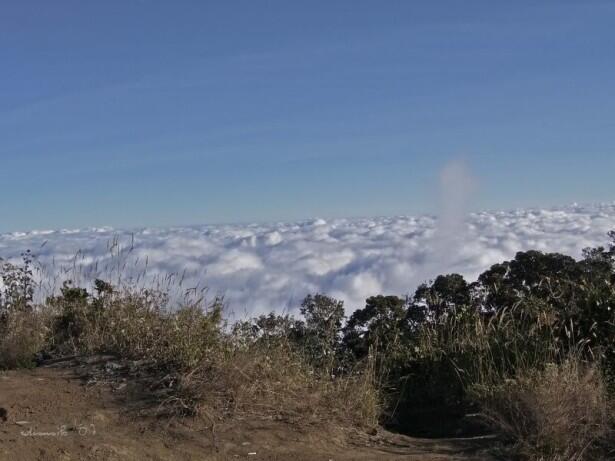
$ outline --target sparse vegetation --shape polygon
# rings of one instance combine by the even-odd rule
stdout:
[[[301,318],[272,314],[228,324],[222,299],[207,300],[201,292],[191,291],[175,306],[165,290],[115,286],[98,279],[88,289],[65,282],[57,294],[35,303],[31,253],[25,253],[23,265],[3,264],[0,297],[0,368],[32,367],[38,358],[74,354],[112,354],[119,359],[146,364],[147,373],[160,377],[153,389],[160,411],[176,414],[190,414],[216,420],[249,414],[299,423],[339,423],[370,427],[379,423],[408,433],[432,436],[470,434],[496,430],[510,454],[522,459],[565,460],[605,459],[613,455],[613,406],[615,366],[615,233],[611,247],[586,250],[580,262],[564,255],[527,251],[482,273],[475,283],[468,283],[458,274],[442,275],[418,288],[412,297],[373,296],[344,322],[344,303],[322,294],[308,295],[300,306]]]

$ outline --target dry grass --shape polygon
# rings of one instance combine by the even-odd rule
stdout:
[[[26,368],[34,366],[35,355],[43,348],[48,331],[47,324],[47,319],[41,312],[36,312],[14,311],[6,315],[0,325],[0,369],[19,368]]]
[[[501,432],[510,436],[516,443],[517,453],[526,459],[561,460],[603,459],[596,449],[604,446],[612,436],[613,410],[602,375],[596,364],[587,364],[573,354],[560,364],[549,364],[542,370],[519,370],[515,379],[510,379],[490,388],[475,388],[474,392],[480,397],[484,413]]]
[[[372,360],[357,366],[352,373],[336,377],[323,372],[308,361],[297,346],[285,338],[237,337],[226,324],[222,314],[223,306],[221,300],[216,299],[208,303],[201,297],[185,299],[181,308],[169,309],[166,294],[157,291],[124,289],[87,300],[78,298],[78,292],[65,291],[63,296],[50,299],[49,306],[55,313],[50,344],[54,350],[79,354],[110,353],[124,359],[141,361],[148,364],[148,372],[167,378],[159,380],[162,387],[149,389],[160,396],[158,410],[170,414],[198,415],[212,420],[248,416],[278,419],[299,424],[350,424],[370,427],[377,424],[380,408],[379,394],[375,385]]]
[[[343,423],[366,427],[377,425],[379,413],[379,396],[373,382],[369,364],[351,375],[337,378],[329,378],[318,374],[299,353],[287,344],[279,343],[271,345],[255,344],[248,347],[237,348],[230,344],[225,352],[210,356],[196,368],[182,374],[178,392],[165,403],[175,405],[179,410],[193,411],[211,418],[240,417],[252,416],[284,421],[302,425]]]
[[[487,320],[474,313],[462,313],[424,331],[421,347],[437,360],[450,363],[458,375],[471,401],[478,403],[481,413],[491,426],[514,443],[512,453],[520,459],[541,460],[575,460],[608,459],[609,445],[613,441],[614,408],[601,367],[583,338],[573,343],[573,335],[566,345],[553,333],[551,315],[547,309],[529,314],[519,308],[503,310]]]

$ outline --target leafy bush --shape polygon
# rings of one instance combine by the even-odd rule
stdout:
[[[16,265],[9,262],[4,262],[0,267],[0,277],[2,281],[2,287],[0,290],[0,321],[11,312],[18,311],[31,311],[33,307],[33,299],[35,288],[32,265],[33,265],[33,256],[29,250],[22,254],[22,265]],[[0,262],[3,261],[0,257]]]
[[[0,290],[0,368],[9,368],[30,367],[34,365],[36,353],[40,351],[45,341],[47,332],[44,316],[33,308],[34,284],[32,266],[33,259],[32,254],[28,251],[22,254],[23,265],[15,265],[5,261],[0,268],[0,276],[2,283]]]

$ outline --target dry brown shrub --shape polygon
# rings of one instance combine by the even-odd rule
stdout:
[[[175,405],[176,409],[203,415],[211,419],[220,419],[251,416],[279,420],[302,425],[348,423],[359,426],[370,427],[376,425],[380,411],[379,393],[375,386],[369,364],[349,376],[337,377],[320,376],[297,352],[287,345],[278,343],[267,346],[261,344],[248,348],[237,348],[230,346],[226,351],[210,357],[192,371],[182,375],[177,393],[167,400],[167,404]]]
[[[43,313],[35,311],[20,311],[16,310],[8,314],[0,327],[0,368],[6,369],[28,367],[34,366],[36,353],[40,351],[45,341],[47,333],[46,321]]]
[[[607,444],[612,436],[613,408],[599,367],[594,363],[585,363],[572,354],[568,359],[559,364],[549,364],[542,370],[519,370],[517,376],[491,388],[475,388],[474,392],[480,395],[484,413],[492,423],[515,441],[517,454],[524,459],[545,460],[567,460],[606,459]]]
[[[223,319],[221,302],[215,298],[210,304],[199,298],[177,309],[169,309],[167,299],[155,291],[124,291],[113,293],[100,304],[85,305],[77,316],[81,325],[79,337],[72,341],[78,353],[111,353],[122,359],[147,362],[148,372],[154,374],[161,386],[150,388],[160,399],[160,411],[175,414],[198,414],[213,419],[252,416],[305,424],[344,422],[364,426],[376,425],[380,411],[380,396],[375,383],[372,359],[341,376],[333,376],[311,363],[296,345],[278,337],[243,340],[229,332]],[[75,306],[71,306],[71,313],[75,312]]]

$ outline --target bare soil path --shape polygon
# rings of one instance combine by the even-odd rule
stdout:
[[[302,428],[274,421],[256,420],[239,420],[217,425],[213,430],[202,422],[188,419],[164,419],[139,415],[128,407],[110,386],[87,386],[75,367],[40,367],[36,369],[0,372],[0,460],[14,461],[133,460],[290,460],[294,461],[397,460],[453,461],[488,460],[487,450],[490,440],[431,440],[410,438],[381,431],[375,435],[361,434],[357,432],[314,427]]]

